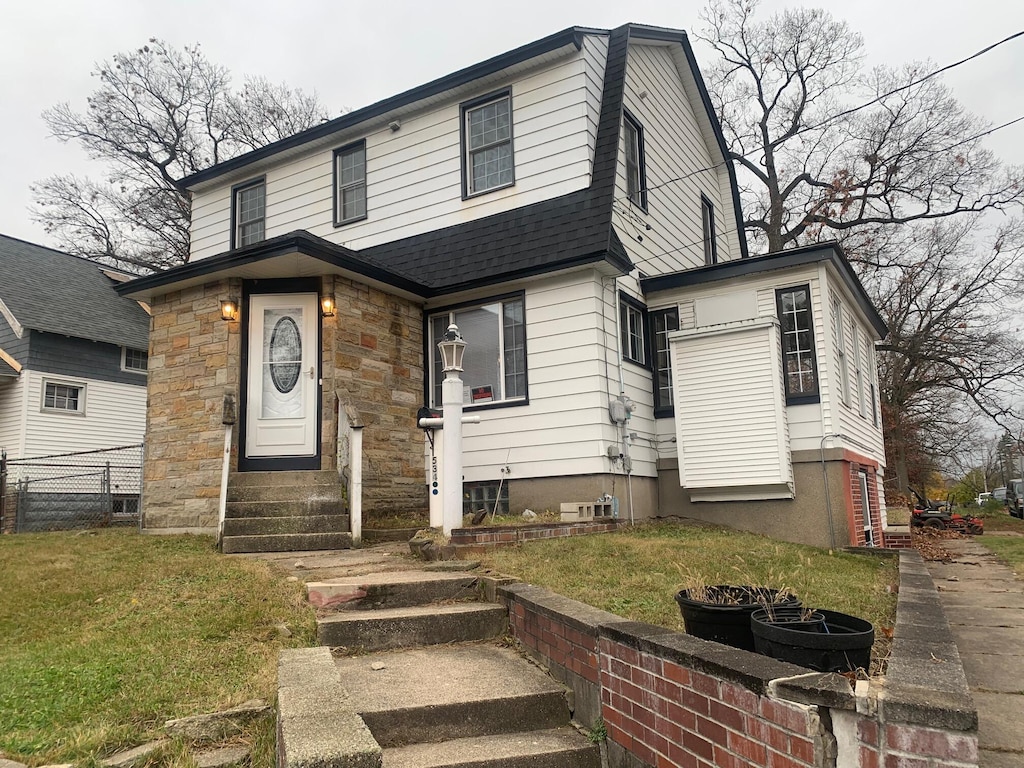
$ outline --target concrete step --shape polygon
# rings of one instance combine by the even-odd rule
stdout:
[[[341,686],[378,743],[386,749],[425,742],[435,742],[561,728],[569,725],[569,712],[565,689],[511,650],[493,645],[472,644],[439,648],[414,648],[401,651],[335,659]]]
[[[525,765],[531,768],[600,768],[601,763],[599,747],[592,743],[572,727],[456,739],[439,743],[423,743],[385,749],[383,755],[383,768],[520,768]]]
[[[288,485],[277,485],[263,486],[259,485],[228,487],[227,498],[228,503],[245,502],[261,502],[311,500],[319,499],[332,500],[345,500],[344,488],[340,485],[313,484],[304,486]]]
[[[444,573],[421,571],[402,571],[391,573],[376,573],[331,579],[320,582],[311,582],[306,585],[308,602],[318,608],[341,610],[363,610],[406,607],[444,601],[464,599],[476,597],[477,577],[466,573]]]
[[[285,517],[281,516],[270,517],[226,518],[224,522],[224,536],[250,536],[280,534],[298,534],[347,533],[349,529],[349,521],[347,515],[306,515],[302,516]]]
[[[347,504],[340,499],[317,498],[316,499],[298,500],[228,501],[225,507],[225,518],[279,517],[313,515],[343,515],[347,513]]]
[[[321,485],[338,485],[340,482],[338,473],[334,470],[292,470],[284,471],[233,472],[229,475],[229,487],[234,488],[254,486],[298,486]]]
[[[476,603],[449,604],[363,610],[341,611],[317,620],[318,644],[332,647],[343,647],[352,651],[373,651],[407,647],[473,641],[501,636],[507,630],[507,610],[501,605]]]
[[[222,551],[226,554],[268,552],[291,552],[351,548],[351,533],[295,533],[293,534],[259,535],[251,536],[225,536],[222,541]]]

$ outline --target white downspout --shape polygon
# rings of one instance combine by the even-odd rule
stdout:
[[[350,526],[353,547],[361,546],[362,514],[362,457],[363,425],[353,424],[350,429],[351,462],[350,469],[350,497],[349,502]]]

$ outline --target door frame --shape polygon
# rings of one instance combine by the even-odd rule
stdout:
[[[255,295],[291,293],[314,293],[320,297],[320,278],[287,278],[270,280],[243,280],[242,288],[240,334],[241,338],[239,385],[238,436],[238,471],[320,470],[321,466],[323,417],[322,413],[323,393],[322,381],[323,363],[322,341],[323,337],[322,324],[318,299],[316,310],[317,323],[316,356],[316,426],[315,454],[311,456],[269,457],[250,458],[245,456],[248,397],[248,368],[250,355],[249,342],[250,296]]]

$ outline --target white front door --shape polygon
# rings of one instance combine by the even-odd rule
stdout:
[[[319,374],[318,325],[318,297],[316,293],[251,295],[249,306],[249,324],[245,456],[252,457],[312,456],[317,455]]]

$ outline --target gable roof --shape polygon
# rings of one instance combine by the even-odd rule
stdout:
[[[149,316],[136,301],[120,297],[114,290],[116,282],[104,274],[99,264],[59,251],[0,234],[0,299],[20,326],[28,329],[140,349],[148,349]]]
[[[834,240],[793,249],[775,252],[739,260],[734,260],[699,268],[645,278],[641,279],[641,288],[645,295],[660,291],[683,287],[694,286],[776,270],[786,269],[821,262],[829,263],[849,290],[861,311],[882,340],[888,335],[888,327],[865,290],[840,245]]]

